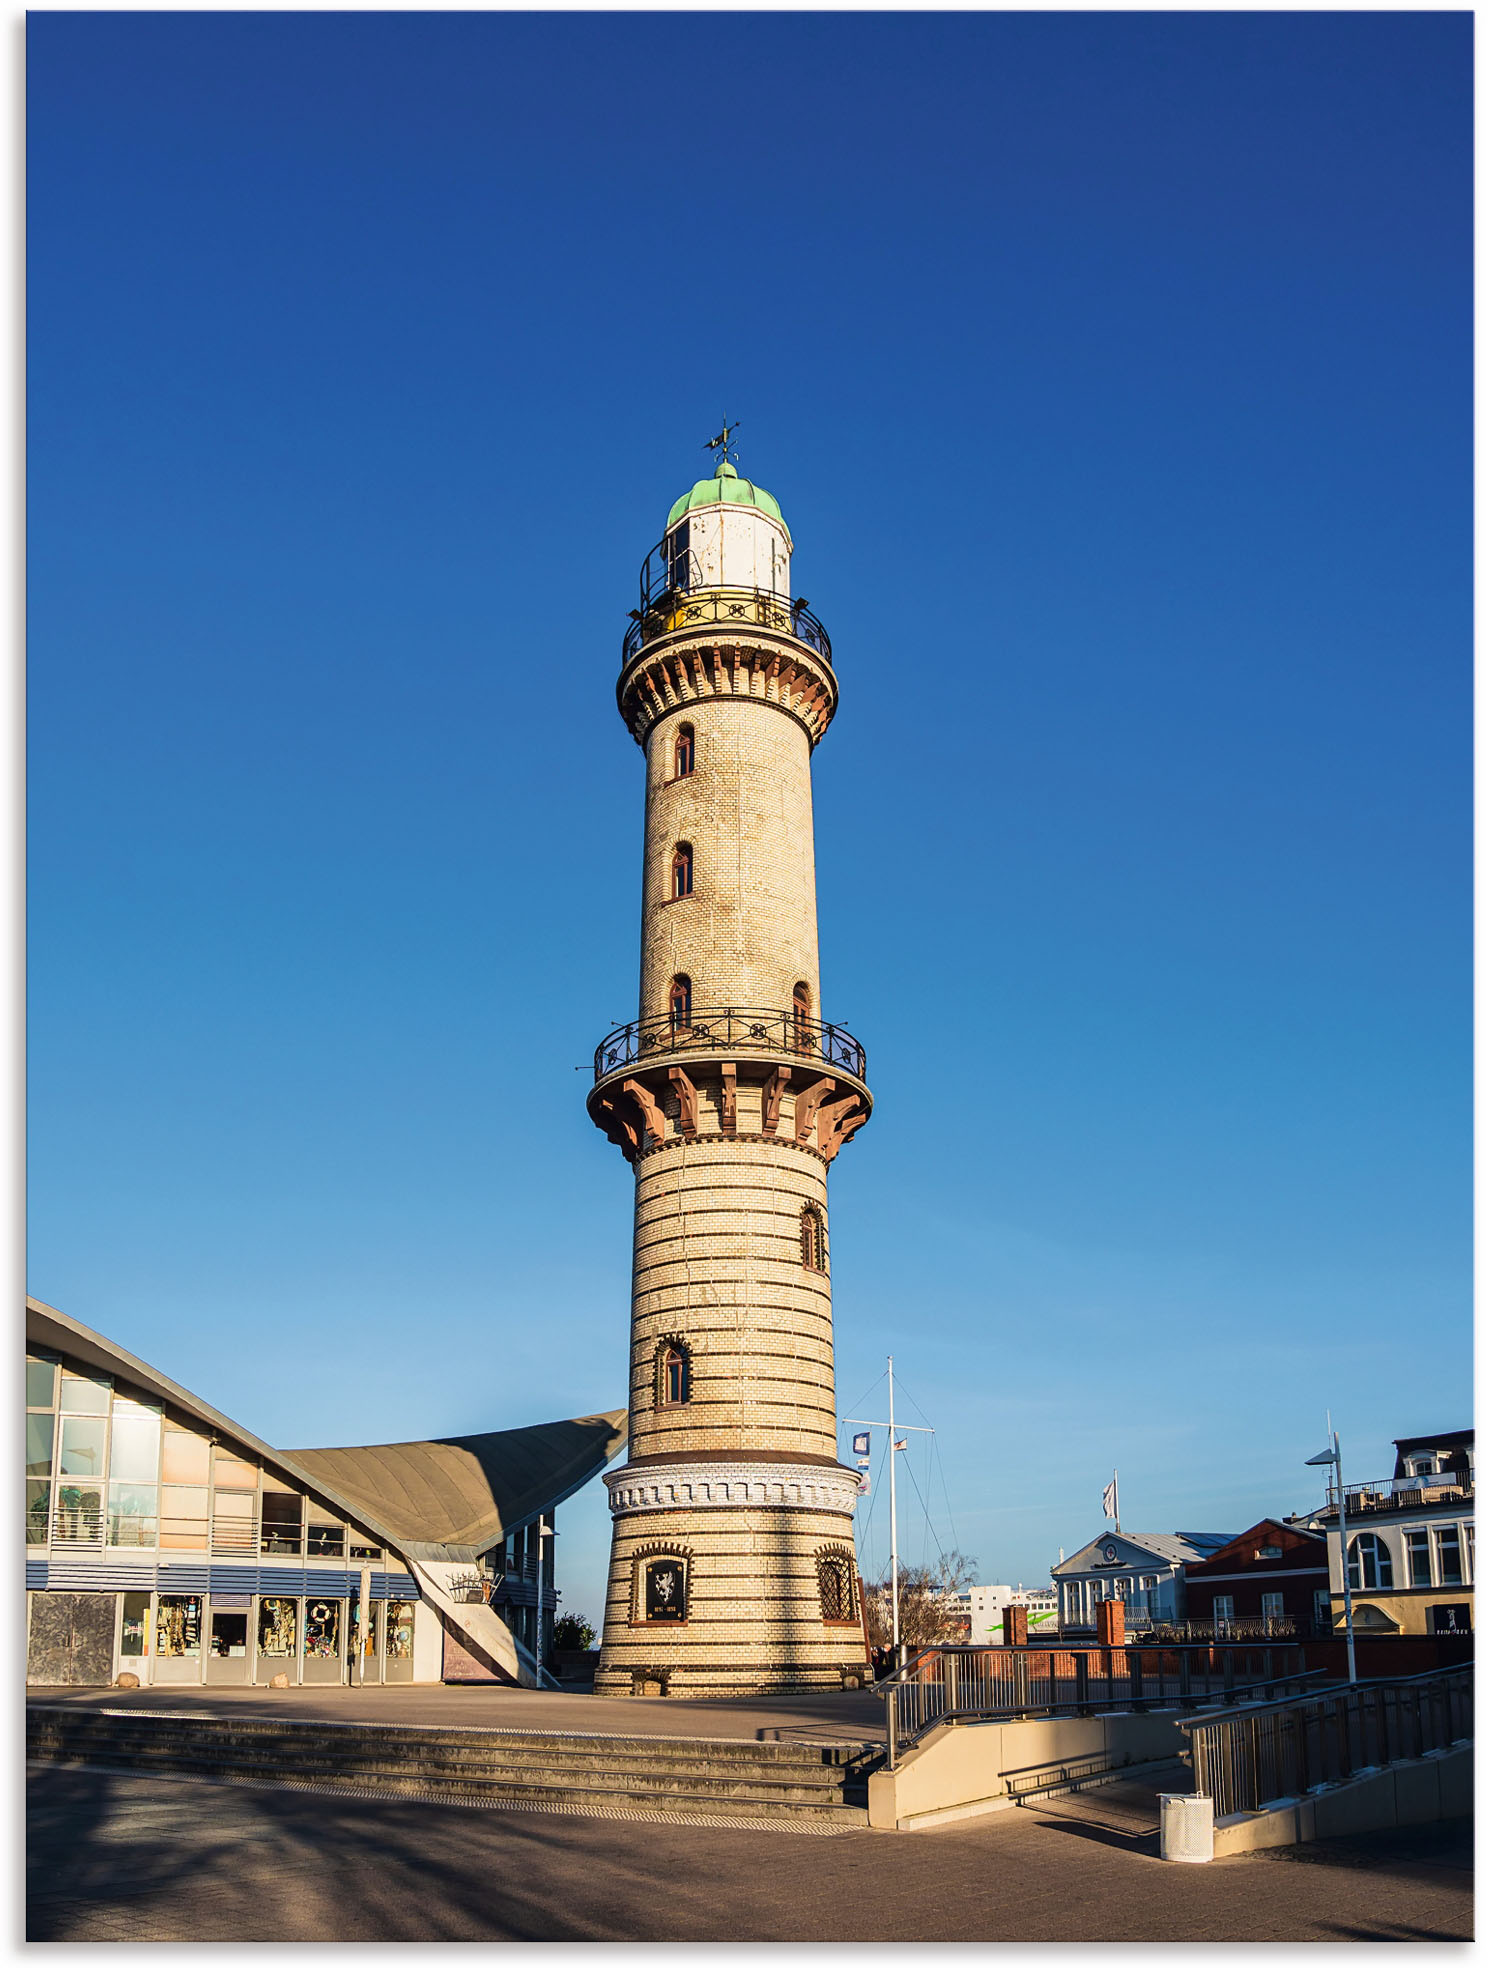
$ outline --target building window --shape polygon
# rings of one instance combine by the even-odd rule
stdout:
[[[684,591],[690,586],[689,522],[683,520],[666,539],[667,580],[669,588]]]
[[[1433,1476],[1436,1472],[1435,1458],[1431,1455],[1412,1457],[1408,1466],[1410,1475],[1419,1478]]]
[[[1315,1589],[1314,1594],[1314,1623],[1319,1630],[1327,1632],[1332,1631],[1332,1616],[1331,1593],[1326,1589]]]
[[[1443,1586],[1455,1586],[1464,1583],[1460,1534],[1456,1525],[1438,1529],[1434,1531],[1439,1582]]]
[[[156,1624],[156,1652],[158,1657],[173,1659],[198,1658],[200,1654],[202,1601],[199,1596],[162,1596],[157,1601]]]
[[[1269,1623],[1281,1620],[1284,1616],[1284,1595],[1280,1592],[1263,1592],[1261,1596],[1261,1613],[1263,1620]]]
[[[1404,1537],[1408,1577],[1408,1583],[1412,1586],[1430,1586],[1432,1582],[1429,1537],[1425,1530],[1412,1530],[1406,1532]]]
[[[687,1616],[687,1560],[679,1553],[662,1553],[638,1559],[637,1602],[641,1619],[647,1623],[673,1624],[684,1622]]]
[[[1378,1536],[1372,1533],[1362,1533],[1350,1541],[1349,1582],[1352,1590],[1385,1591],[1393,1589],[1393,1568],[1389,1551]]]
[[[822,1273],[827,1270],[825,1225],[822,1213],[816,1205],[808,1204],[802,1210],[801,1225],[802,1263],[808,1269]]]
[[[682,973],[673,977],[669,990],[669,1016],[673,1031],[688,1029],[691,1025],[692,989],[690,978]]]
[[[1227,1594],[1216,1594],[1213,1603],[1213,1620],[1216,1631],[1234,1620],[1234,1596]]]
[[[664,1407],[684,1405],[690,1398],[690,1355],[685,1343],[678,1338],[667,1338],[658,1348],[656,1358],[656,1405]]]
[[[675,850],[672,863],[672,899],[680,899],[690,896],[693,891],[693,853],[690,843],[679,843]]]
[[[799,1051],[811,1051],[811,994],[808,984],[799,981],[794,988],[792,996],[792,1024],[795,1049]]]
[[[818,1552],[816,1559],[822,1616],[825,1621],[845,1623],[856,1622],[857,1616],[853,1561],[845,1551],[833,1547]]]
[[[674,778],[692,777],[695,767],[695,738],[694,727],[689,723],[684,723],[679,727],[674,748]]]

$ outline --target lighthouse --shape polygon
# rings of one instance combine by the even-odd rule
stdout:
[[[722,463],[671,507],[663,537],[642,563],[639,600],[624,638],[616,700],[647,765],[638,1016],[599,1044],[588,1113],[634,1167],[635,1196],[627,1464],[607,1476],[613,1535],[597,1693],[704,1697],[858,1685],[866,1674],[853,1532],[858,1474],[837,1461],[828,1176],[835,1158],[872,1112],[863,1047],[840,1025],[825,1021],[818,953],[811,762],[839,701],[831,644],[822,623],[791,591],[792,536],[776,499],[730,464],[726,428]]]

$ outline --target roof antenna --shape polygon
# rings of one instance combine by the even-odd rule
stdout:
[[[731,449],[736,463],[738,455],[737,450],[732,445],[733,435],[741,425],[738,421],[731,425],[725,419],[721,432],[706,442],[704,448],[711,451],[721,451],[720,468],[728,463]]]

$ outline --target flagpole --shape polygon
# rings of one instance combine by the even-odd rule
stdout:
[[[1116,1530],[1119,1535],[1121,1530],[1119,1501],[1119,1484],[1118,1473],[1113,1466],[1113,1493],[1114,1513]]]
[[[893,1365],[893,1355],[888,1355],[888,1406],[890,1453],[890,1507],[892,1642],[895,1664],[899,1666],[900,1623],[899,1612],[899,1582],[897,1544],[897,1497]]]

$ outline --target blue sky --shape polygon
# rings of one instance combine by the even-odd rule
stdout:
[[[1031,1579],[1098,1530],[1101,1485],[1118,1465],[1127,1529],[1232,1529],[1315,1500],[1325,1407],[1359,1476],[1384,1470],[1392,1436],[1464,1424],[1470,1413],[1471,17],[1465,14],[405,15],[32,14],[28,31],[30,1286],[285,1447],[471,1431],[624,1404],[630,1174],[583,1115],[584,1062],[635,1005],[642,766],[611,695],[636,570],[724,414],[740,420],[741,467],[777,495],[797,540],[796,583],[833,634],[843,707],[815,763],[824,1010],[865,1041],[878,1112],[832,1171],[839,1410],[855,1415],[887,1352],[936,1428],[932,1534],[907,1486],[905,1550],[958,1541],[988,1578]],[[565,1603],[597,1614],[608,1533],[598,1485],[560,1515]]]

